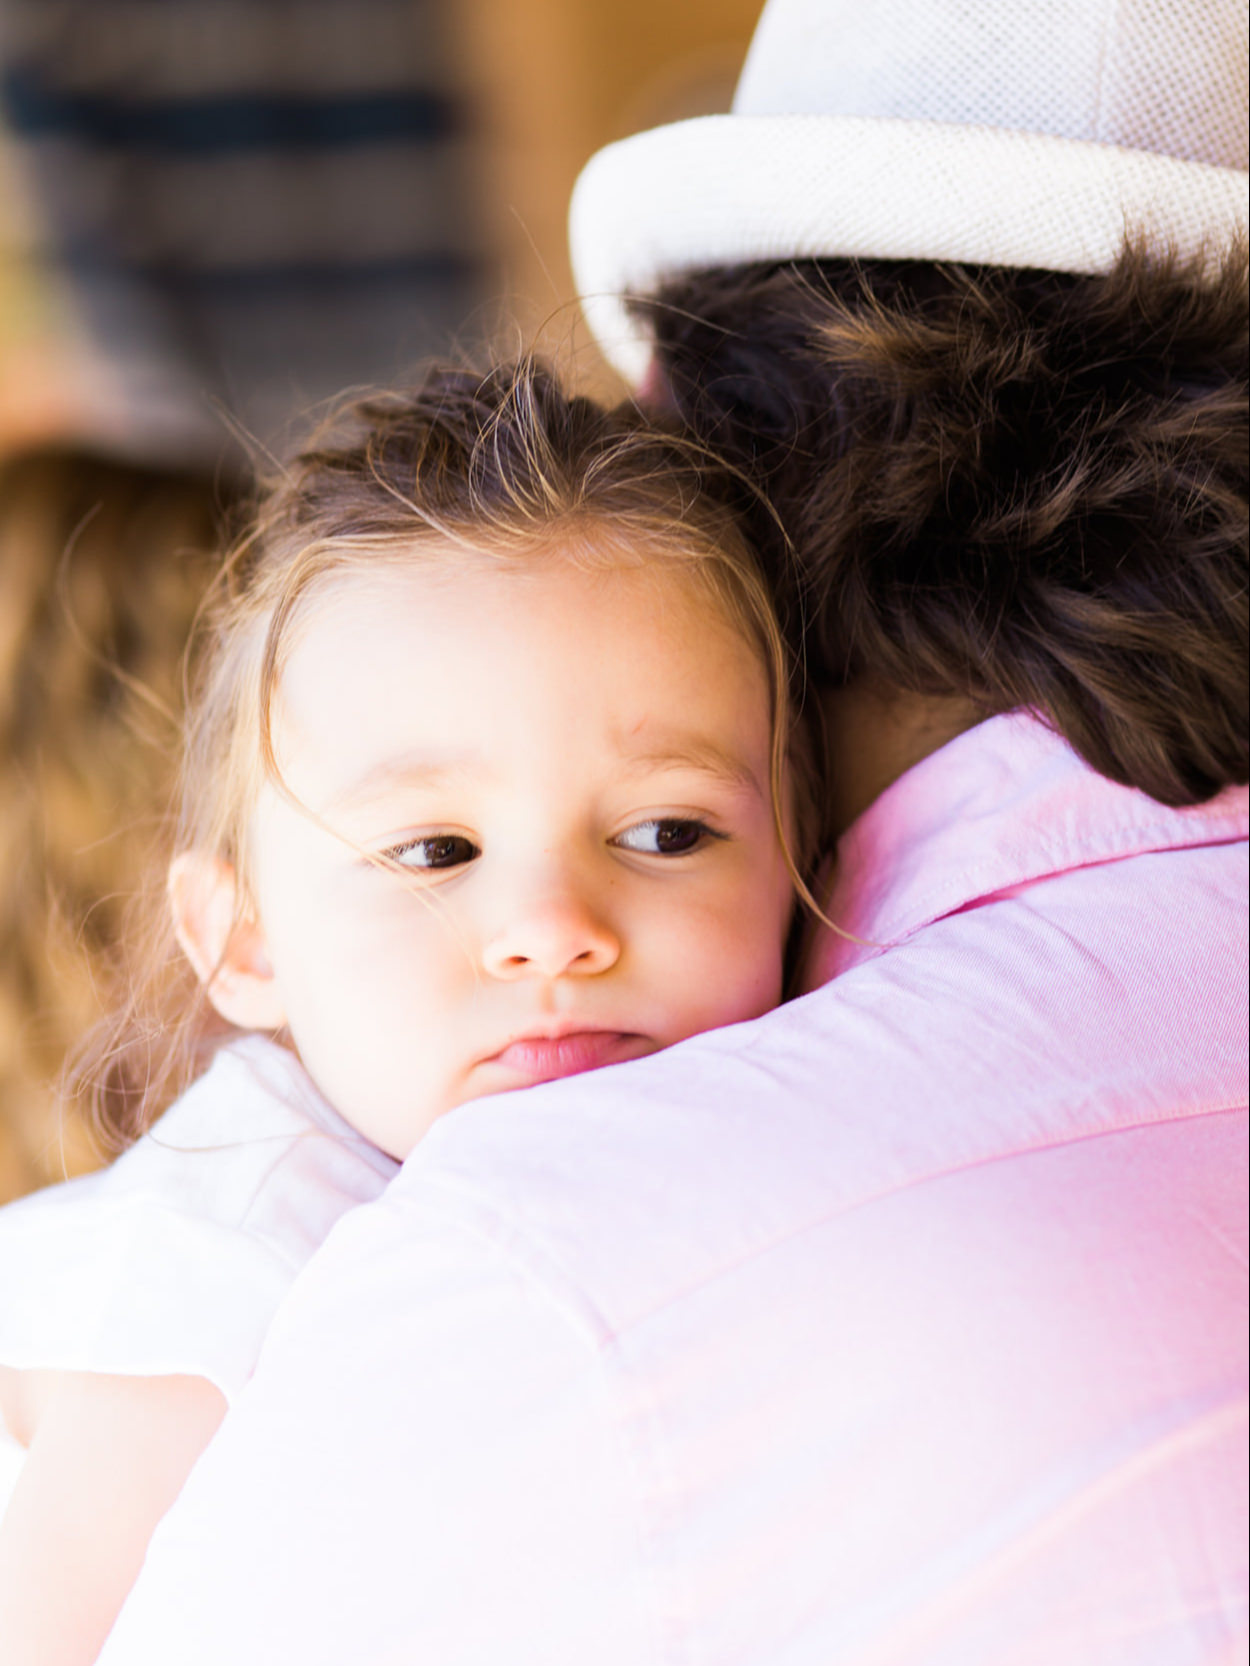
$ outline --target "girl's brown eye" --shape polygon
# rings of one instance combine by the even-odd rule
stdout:
[[[618,835],[613,842],[620,847],[639,853],[666,856],[679,856],[691,853],[702,846],[707,839],[724,837],[697,819],[679,818],[658,818],[642,822]]]
[[[468,864],[481,854],[480,849],[467,837],[457,834],[436,834],[412,840],[387,852],[388,859],[401,866],[424,870],[448,869]]]

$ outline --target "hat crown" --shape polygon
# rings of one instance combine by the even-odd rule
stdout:
[[[734,114],[876,117],[1006,129],[1105,144],[1243,171],[1248,167],[1248,30],[1246,0],[1000,0],[769,0],[756,31],[734,102]]]

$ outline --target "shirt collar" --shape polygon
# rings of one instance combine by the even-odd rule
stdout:
[[[1248,788],[1233,786],[1202,806],[1174,809],[1097,774],[1057,735],[1027,712],[995,717],[960,735],[905,773],[874,801],[841,838],[825,912],[855,943],[821,928],[812,946],[804,987],[813,988],[908,937],[923,926],[996,893],[1058,873],[1145,852],[1225,842],[1247,837]]]

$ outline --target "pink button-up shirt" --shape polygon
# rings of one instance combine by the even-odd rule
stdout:
[[[1177,812],[1096,777],[1035,722],[995,719],[959,738],[892,786],[845,837],[832,912],[862,943],[826,942],[823,987],[767,1017],[592,1076],[466,1105],[439,1122],[383,1198],[340,1221],[281,1312],[257,1372],[164,1525],[102,1660],[123,1663],[502,1666],[1232,1666],[1245,1647],[1247,793]]]

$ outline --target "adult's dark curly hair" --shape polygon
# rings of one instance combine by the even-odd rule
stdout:
[[[794,545],[790,552],[758,505],[742,503],[817,687],[868,675],[897,690],[969,697],[988,714],[1027,706],[1041,713],[1097,771],[1171,804],[1194,803],[1247,776],[1247,254],[1239,245],[1213,270],[1130,243],[1105,278],[907,262],[829,260],[707,269],[670,280],[645,306],[674,401],[695,432],[759,480]]]

